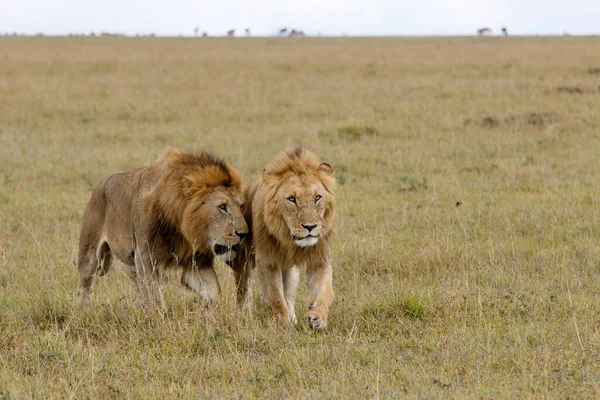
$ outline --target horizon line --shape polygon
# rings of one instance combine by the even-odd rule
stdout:
[[[41,32],[31,33],[9,32],[0,32],[0,37],[113,37],[136,38],[148,37],[163,38],[195,38],[199,39],[216,38],[238,39],[267,38],[290,38],[289,34],[281,35],[275,34],[263,35],[259,34],[255,35],[246,35],[242,32],[240,35],[228,36],[223,34],[206,36],[189,34],[164,34],[152,32],[148,33],[123,33],[112,31],[93,31],[88,33],[75,32],[71,33],[47,33]],[[311,35],[306,34],[297,38],[321,38],[393,38],[397,37],[418,38],[441,37],[531,37],[550,37],[567,36],[590,37],[600,36],[600,33],[573,33],[565,32],[563,33],[521,33],[505,35],[501,33],[480,35],[469,33],[447,33],[411,34],[326,34],[319,33]]]

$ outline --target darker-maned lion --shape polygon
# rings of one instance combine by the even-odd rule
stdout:
[[[282,153],[266,166],[260,179],[246,190],[246,204],[242,209],[252,233],[242,245],[240,256],[234,262],[238,285],[238,301],[242,303],[246,296],[250,274],[255,266],[260,277],[263,299],[283,320],[296,322],[294,307],[299,280],[299,267],[307,267],[307,281],[313,299],[308,311],[308,323],[313,330],[321,330],[326,327],[330,308],[333,302],[332,271],[329,249],[334,227],[335,198],[334,194],[335,180],[333,168],[328,164],[319,162],[315,155],[302,147]]]
[[[229,264],[236,256],[241,241],[248,233],[248,228],[241,211],[242,193],[239,173],[224,161],[207,152],[195,154],[177,150],[168,150],[156,161],[145,167],[105,177],[94,190],[83,217],[79,246],[78,270],[80,275],[78,295],[78,302],[84,302],[90,295],[94,274],[101,276],[108,272],[113,256],[127,265],[143,301],[148,301],[147,296],[156,285],[161,269],[172,266],[183,268],[181,282],[209,303],[218,296],[220,289],[213,266],[215,255]]]

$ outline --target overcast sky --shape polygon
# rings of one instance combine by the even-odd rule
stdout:
[[[195,27],[212,35],[223,35],[226,30],[235,28],[240,32],[247,26],[254,35],[270,35],[282,27],[302,29],[309,35],[450,35],[473,34],[476,29],[487,26],[497,33],[505,25],[511,34],[600,34],[600,0],[424,0],[420,1],[382,0],[235,0],[209,1],[177,0],[162,1],[144,0],[0,0],[0,32],[38,33],[53,34],[115,32],[128,34],[153,33],[160,35],[192,35]]]

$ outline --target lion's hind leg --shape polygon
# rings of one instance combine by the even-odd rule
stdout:
[[[98,261],[96,248],[90,247],[86,251],[80,252],[78,263],[79,275],[79,281],[77,301],[78,304],[82,304],[89,300],[91,292],[94,276],[95,273],[98,267]]]
[[[238,256],[230,265],[234,273],[237,294],[236,298],[238,306],[242,308],[247,305],[249,311],[251,311],[251,295],[250,282],[255,263],[253,254],[249,254],[249,249],[243,247]]]
[[[89,299],[92,289],[94,274],[101,276],[105,275],[110,268],[112,261],[112,254],[109,246],[106,241],[102,241],[100,245],[95,247],[91,246],[83,251],[80,251],[80,256],[78,266],[80,276],[77,302],[80,304],[84,303]]]

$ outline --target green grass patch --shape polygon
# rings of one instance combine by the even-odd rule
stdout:
[[[378,320],[382,320],[405,317],[420,319],[425,317],[428,313],[428,305],[423,298],[412,295],[407,295],[402,297],[393,299],[394,300],[368,305],[363,310],[363,314],[364,316]]]

